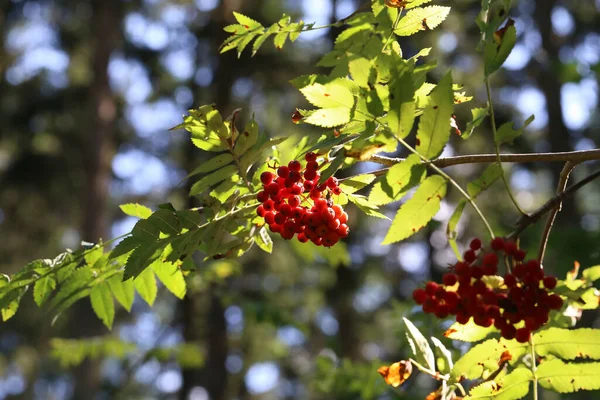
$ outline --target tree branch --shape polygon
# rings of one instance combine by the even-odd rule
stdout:
[[[569,161],[575,164],[587,161],[596,161],[600,160],[600,149],[588,150],[566,152],[542,153],[500,154],[500,162],[528,163],[537,162],[565,162]],[[498,158],[496,154],[482,154],[478,155],[465,155],[452,157],[440,158],[431,161],[430,163],[441,168],[464,164],[489,163],[497,162]],[[356,158],[364,162],[372,162],[388,166],[392,166],[405,160],[403,158],[393,158],[377,155],[372,156],[366,159],[361,158],[360,152],[355,152],[347,151],[346,156],[352,158]]]
[[[552,229],[555,219],[558,213],[562,207],[562,202],[560,202],[557,207],[552,210],[548,216],[546,224],[540,241],[540,245],[538,253],[538,260],[542,263],[544,258],[545,252],[551,229]],[[577,164],[567,160],[560,174],[559,181],[556,194],[559,195],[565,191],[570,174]]]
[[[558,194],[549,200],[536,211],[520,218],[517,222],[515,230],[506,237],[509,239],[513,239],[519,235],[525,228],[539,220],[544,215],[554,209],[559,207],[563,200],[570,196],[587,184],[600,177],[600,169],[577,183],[567,188],[561,193]]]

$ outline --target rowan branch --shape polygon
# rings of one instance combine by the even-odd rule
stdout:
[[[559,207],[562,201],[574,194],[574,193],[587,184],[600,177],[600,169],[582,180],[566,188],[563,192],[556,195],[550,199],[533,213],[523,216],[517,221],[515,230],[506,237],[509,239],[513,239],[518,236],[524,229],[538,221],[542,216]]]
[[[556,217],[558,213],[562,208],[562,202],[560,202],[557,207],[552,210],[548,216],[540,242],[540,245],[538,253],[538,259],[542,264],[544,257],[549,237],[551,231]],[[567,186],[568,181],[570,174],[577,164],[567,160],[561,172],[557,189],[556,194],[559,195],[564,192]]]
[[[587,161],[596,161],[600,160],[600,149],[586,150],[567,152],[541,153],[500,154],[500,162],[519,163],[548,162],[565,162],[569,161],[575,164]],[[499,161],[497,154],[480,154],[478,155],[468,155],[440,158],[430,161],[429,163],[441,168],[464,164],[491,163]],[[377,155],[362,159],[360,152],[347,151],[346,156],[352,158],[356,158],[360,161],[365,162],[372,162],[388,166],[392,166],[406,160],[403,158],[394,158]]]

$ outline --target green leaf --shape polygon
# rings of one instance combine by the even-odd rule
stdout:
[[[449,328],[444,334],[444,336],[450,339],[463,341],[466,342],[475,342],[483,340],[496,330],[492,327],[486,328],[475,324],[471,318],[468,323],[463,325],[457,322],[452,324]]]
[[[92,287],[90,294],[90,299],[92,307],[95,313],[108,329],[112,329],[115,313],[113,300],[109,286],[107,282],[103,282]]]
[[[431,371],[435,371],[435,359],[434,354],[427,340],[411,321],[406,318],[402,318],[407,328],[407,338],[410,344],[416,359],[419,363],[427,368]]]
[[[543,388],[561,393],[570,393],[582,390],[596,390],[600,389],[600,379],[597,378],[600,376],[600,362],[586,363],[567,363],[558,359],[552,360],[546,360],[539,365],[536,372],[539,383]]]
[[[144,301],[149,305],[152,306],[156,298],[157,294],[157,286],[155,277],[154,272],[151,268],[146,268],[143,272],[136,277],[133,281],[135,288]]]
[[[409,9],[417,7],[430,2],[433,0],[407,0],[406,3],[407,4],[403,7],[406,9]]]
[[[349,65],[349,70],[353,80],[361,87],[365,88],[369,88],[369,78],[371,74],[372,62],[364,57],[357,57],[350,60]]]
[[[457,235],[456,229],[462,215],[465,207],[467,203],[465,199],[460,200],[455,209],[449,220],[447,227],[446,235],[449,240],[455,240]]]
[[[496,42],[493,37],[489,37],[485,46],[484,54],[485,72],[486,77],[498,70],[504,63],[508,57],[515,45],[517,40],[516,29],[513,25],[509,25],[506,30],[499,46]]]
[[[52,275],[48,275],[38,280],[37,280],[34,286],[33,293],[34,300],[37,305],[41,307],[50,296],[53,291],[56,287],[56,280]]]
[[[389,89],[390,97],[388,114],[382,120],[388,127],[393,135],[398,138],[403,139],[409,135],[412,129],[415,117],[415,89],[413,81],[413,77],[414,63],[406,63],[389,84]]]
[[[228,178],[232,175],[238,172],[238,167],[234,165],[228,165],[210,174],[205,176],[193,185],[190,190],[190,196],[199,195],[212,186]]]
[[[151,267],[160,281],[164,284],[166,288],[178,298],[183,299],[186,293],[186,283],[181,269],[174,263],[168,262],[164,262],[160,259],[158,259],[152,263]]]
[[[573,360],[577,358],[596,359],[600,359],[600,329],[582,328],[573,330],[556,328],[550,328],[539,332],[534,335],[535,350],[537,354],[543,357],[550,355],[566,360]]]
[[[438,363],[437,362],[438,367],[438,371],[443,374],[449,373],[452,370],[453,366],[452,354],[446,347],[439,339],[435,337],[430,337],[435,347],[434,351],[436,355]]]
[[[584,279],[588,282],[594,282],[599,279],[600,279],[600,265],[597,266],[589,267],[584,270],[583,269],[582,275]]]
[[[533,374],[529,369],[520,367],[514,370],[510,373],[506,375],[491,381],[487,381],[471,389],[468,396],[463,399],[468,400],[483,399],[508,400],[520,399],[526,396],[529,392],[530,382],[533,381]]]
[[[450,136],[450,120],[452,116],[454,107],[452,85],[452,77],[449,71],[429,95],[430,99],[429,104],[425,109],[420,119],[417,135],[417,144],[416,151],[428,160],[438,157],[442,152]]]
[[[289,34],[288,32],[281,32],[277,34],[276,33],[274,40],[274,44],[276,48],[276,49],[281,50],[285,44]]]
[[[152,213],[151,209],[145,206],[135,203],[124,204],[119,206],[122,211],[127,215],[141,219],[145,219],[149,217]]]
[[[373,174],[360,174],[344,180],[340,182],[339,186],[345,194],[351,194],[356,192],[367,186],[375,180],[376,176]]]
[[[271,253],[273,248],[273,242],[267,231],[267,230],[264,226],[259,229],[258,229],[256,234],[255,237],[255,241],[259,248],[268,253]]]
[[[322,108],[334,108],[341,107],[351,109],[354,105],[354,98],[352,90],[349,86],[351,81],[344,79],[338,79],[325,84],[315,83],[304,87],[300,90],[308,101],[314,106]]]
[[[123,279],[123,273],[112,276],[108,281],[108,284],[112,293],[118,302],[130,313],[134,300],[135,293],[133,279],[129,279],[125,281],[121,280]]]
[[[450,7],[438,6],[429,6],[427,7],[411,9],[405,16],[401,18],[393,33],[399,36],[409,36],[421,31],[434,29],[444,21],[450,12]]]
[[[477,196],[491,186],[497,179],[501,178],[503,171],[501,165],[495,163],[489,165],[484,171],[480,177],[473,181],[468,184],[467,189],[468,194],[473,198]]]
[[[262,24],[240,13],[234,11],[233,14],[237,22],[241,25],[248,28],[245,29],[255,30],[253,29],[256,29],[263,28]]]
[[[471,110],[472,116],[472,121],[468,122],[467,125],[466,130],[462,133],[461,138],[466,140],[471,136],[476,128],[481,125],[482,122],[486,119],[489,114],[488,112],[488,108],[474,108]]]
[[[244,130],[236,141],[234,148],[234,152],[238,157],[244,154],[256,144],[259,138],[259,127],[253,116],[251,120],[245,125]]]
[[[337,107],[333,108],[325,108],[317,110],[313,110],[306,113],[303,122],[313,125],[326,128],[330,128],[342,125],[348,123],[350,120],[350,109],[343,107]]]
[[[160,257],[168,243],[164,241],[160,242],[142,245],[136,248],[129,256],[126,263],[123,279],[127,280],[132,277],[136,277],[142,273],[155,260]]]
[[[358,195],[348,194],[347,198],[353,203],[363,212],[368,216],[389,220],[389,218],[383,214],[377,211],[378,207],[368,202],[367,198],[363,196]]]
[[[215,170],[225,166],[231,163],[234,159],[232,154],[228,153],[225,153],[218,155],[203,163],[198,167],[193,170],[188,176],[188,178],[195,175],[203,173],[207,173]]]
[[[434,175],[427,178],[416,191],[415,195],[400,207],[382,244],[388,244],[397,242],[405,239],[411,236],[420,230],[436,215],[439,210],[441,201],[446,193],[446,182],[444,178],[438,175]]]
[[[518,137],[523,133],[525,128],[535,119],[534,115],[531,115],[524,123],[524,125],[519,129],[514,129],[514,126],[512,122],[505,123],[499,127],[497,132],[496,139],[496,143],[499,145],[506,143],[512,143],[514,139]]]
[[[422,182],[426,175],[426,168],[421,162],[419,156],[412,154],[406,158],[406,159],[390,168],[386,174],[384,179],[374,185],[369,195],[369,202],[375,205],[385,205],[400,200],[411,189]]]
[[[497,369],[499,360],[503,352],[507,350],[497,339],[491,339],[473,347],[456,362],[450,374],[451,379],[456,382],[465,379],[476,379],[481,378],[485,370],[493,370]]]

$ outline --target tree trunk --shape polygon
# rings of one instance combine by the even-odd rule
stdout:
[[[93,0],[92,5],[91,30],[92,34],[92,65],[93,79],[88,93],[89,123],[82,133],[85,137],[83,166],[85,175],[85,182],[82,195],[83,201],[81,233],[82,240],[96,242],[107,235],[109,226],[108,207],[109,186],[111,181],[111,163],[114,152],[114,135],[116,115],[116,104],[109,84],[108,69],[110,55],[120,42],[120,27],[122,20],[119,0]],[[83,338],[104,334],[106,329],[95,316],[88,302],[84,301],[75,304],[72,310],[72,337]],[[73,398],[78,399],[90,399],[100,386],[100,368],[96,361],[86,361],[74,371],[75,386]]]

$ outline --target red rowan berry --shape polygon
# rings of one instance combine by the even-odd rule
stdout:
[[[470,316],[464,313],[457,313],[456,317],[456,321],[459,323],[464,325],[468,323],[470,319]]]
[[[507,241],[504,245],[504,250],[506,254],[510,255],[514,255],[518,249],[516,243],[511,241]]]
[[[258,205],[257,212],[258,216],[263,217],[264,217],[265,214],[267,210],[265,209],[264,205],[260,205],[259,207]]]
[[[448,286],[452,286],[455,285],[458,280],[458,278],[456,274],[450,273],[446,273],[443,277],[443,281],[444,285]]]
[[[347,236],[349,232],[349,229],[347,225],[346,224],[342,224],[337,228],[336,232],[337,232],[339,236],[343,238]]]
[[[263,185],[267,185],[271,183],[273,181],[274,177],[274,176],[271,172],[267,171],[265,171],[260,175],[260,179],[263,184]]]
[[[437,318],[443,319],[449,316],[449,309],[447,305],[445,304],[438,304],[435,309],[434,314],[435,314]]]
[[[489,276],[496,275],[497,271],[497,266],[495,265],[484,265],[482,268],[483,273],[485,276]]]
[[[500,251],[504,249],[504,247],[505,243],[503,238],[497,237],[491,241],[491,246],[494,251]]]
[[[497,253],[487,253],[483,256],[482,260],[482,264],[485,265],[491,265],[495,266],[497,265],[499,260],[497,255],[495,254]]]
[[[428,296],[427,297],[427,292],[423,289],[421,288],[420,288],[413,290],[412,297],[416,304],[421,305],[425,302]]]
[[[427,293],[431,296],[434,296],[439,286],[438,284],[432,281],[430,281],[426,283],[425,289]]]
[[[282,226],[278,224],[274,223],[275,224],[270,224],[269,227],[270,230],[275,233],[280,233],[282,229]]]
[[[551,294],[547,299],[547,304],[550,309],[554,310],[558,310],[562,308],[563,302],[562,298],[559,295],[555,294]]]
[[[423,311],[426,313],[432,313],[435,311],[437,303],[432,299],[430,298],[428,298],[423,305]]]
[[[530,330],[525,327],[517,330],[515,336],[516,340],[520,343],[525,343],[529,341],[531,334]]]
[[[334,177],[329,177],[326,182],[326,186],[331,189],[333,189],[338,186],[338,180]]]
[[[470,243],[470,249],[474,250],[474,251],[478,250],[482,247],[482,243],[480,239],[476,238],[474,238]]]
[[[501,334],[505,339],[510,340],[514,339],[517,331],[515,327],[511,325],[507,325],[501,330]]]
[[[459,276],[463,276],[466,275],[470,277],[470,272],[471,268],[467,263],[458,261],[460,262],[455,263],[454,270]]]
[[[547,276],[543,278],[543,283],[545,288],[551,290],[555,288],[557,284],[557,279],[553,276]]]
[[[516,283],[516,279],[514,276],[514,275],[507,273],[504,277],[504,282],[507,287],[513,287]]]
[[[315,160],[311,161],[308,161],[306,166],[306,170],[309,171],[316,171],[319,169],[319,165],[317,161]]]
[[[332,190],[333,194],[338,195],[342,194],[342,189],[339,187],[334,187]]]
[[[443,298],[446,303],[452,306],[454,306],[458,304],[460,299],[458,294],[456,292],[446,291]]]
[[[299,233],[297,237],[298,241],[302,243],[305,243],[309,241],[308,237],[303,233]]]
[[[307,162],[316,161],[317,157],[317,154],[313,152],[309,152],[305,154],[305,159]]]
[[[274,213],[270,211],[266,211],[268,212],[265,212],[264,216],[263,216],[266,223],[266,224],[270,225],[274,223]]]
[[[301,200],[299,196],[295,195],[288,197],[288,204],[292,207],[297,207],[301,204]]]
[[[288,182],[292,182],[292,184],[298,182],[302,179],[302,177],[299,171],[293,170],[292,169],[289,173],[288,177],[286,179],[286,183]]]
[[[264,191],[260,191],[257,195],[257,200],[262,203],[269,199],[269,195],[266,191],[262,190]]]
[[[476,255],[474,251],[470,249],[466,251],[465,251],[463,255],[464,260],[469,263],[471,263],[475,261],[476,259]]]
[[[274,182],[271,183],[265,187],[265,191],[271,196],[278,194],[281,189],[280,185],[278,183]]]
[[[304,178],[308,181],[313,181],[317,178],[318,174],[316,170],[311,169],[307,169],[304,173]]]
[[[293,160],[288,163],[288,167],[290,171],[299,171],[301,168],[302,167],[300,162],[296,160]]]
[[[322,240],[322,244],[326,247],[330,247],[336,244],[339,240],[339,236],[334,232],[329,231],[331,232],[326,233]]]
[[[518,249],[514,252],[513,257],[516,261],[520,261],[524,260],[525,256],[526,256],[526,252],[520,249]]]
[[[474,278],[479,280],[480,279],[483,277],[483,271],[482,267],[478,266],[473,266],[471,269],[471,276]]]
[[[280,166],[277,170],[277,172],[278,176],[285,179],[286,178],[289,176],[290,169],[286,166]]]

